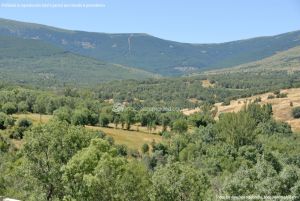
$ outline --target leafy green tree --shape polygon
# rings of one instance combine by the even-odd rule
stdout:
[[[16,105],[14,103],[8,102],[9,103],[5,103],[2,107],[2,111],[7,114],[10,115],[16,113],[17,111]]]
[[[46,114],[46,104],[47,106],[48,97],[45,95],[41,95],[37,97],[33,106],[33,110],[35,113],[42,114]]]
[[[257,124],[262,123],[268,121],[272,118],[273,113],[272,106],[271,104],[267,104],[262,106],[258,104],[252,103],[248,105],[247,105],[244,110],[252,119],[255,119],[256,123]]]
[[[32,128],[31,131],[27,132],[24,139],[24,145],[21,153],[24,155],[24,171],[28,173],[29,178],[33,178],[33,182],[28,182],[28,187],[33,190],[37,186],[41,187],[43,199],[48,200],[62,199],[63,193],[64,195],[62,180],[62,173],[61,169],[63,165],[67,163],[72,156],[80,150],[88,145],[95,134],[80,127],[70,126],[65,122],[58,122],[54,121],[44,125],[39,125]]]
[[[8,115],[2,112],[0,112],[0,129],[2,130],[14,125],[14,119]]]
[[[228,143],[232,145],[237,149],[241,146],[254,143],[255,135],[254,136],[254,131],[256,127],[256,122],[248,113],[244,112],[239,112],[237,113],[231,113],[223,114],[220,118],[219,122],[217,123],[217,127],[220,134],[223,139]]]
[[[273,119],[268,120],[270,121],[263,122],[259,124],[258,125],[256,129],[255,128],[255,133],[258,135],[267,135],[272,136],[270,135],[287,136],[291,136],[293,133],[290,125],[286,123],[282,122],[277,122]]]
[[[137,161],[134,160],[130,162],[125,164],[124,168],[124,172],[120,175],[120,180],[119,178],[116,182],[117,189],[120,195],[118,196],[118,200],[123,201],[123,200],[140,201],[150,201],[149,196],[149,192],[151,188],[151,178],[149,172],[148,172],[146,167],[141,163]]]
[[[65,200],[85,200],[89,201],[98,200],[115,200],[119,201],[124,200],[148,200],[147,195],[147,190],[148,192],[150,182],[148,173],[145,167],[136,161],[127,162],[125,158],[117,157],[117,151],[111,147],[107,141],[96,139],[91,142],[90,146],[78,152],[69,162],[64,168],[64,173],[63,180],[65,184],[66,192]]]
[[[125,124],[126,126],[126,130],[130,130],[131,125],[135,122],[135,117],[136,113],[134,109],[130,107],[126,108],[121,114],[121,118]]]
[[[105,127],[107,127],[109,125],[110,119],[109,121],[109,116],[107,114],[103,113],[101,113],[99,118],[99,122],[100,126]]]
[[[188,129],[188,124],[186,120],[182,119],[177,119],[179,120],[174,121],[172,127],[172,131],[176,132],[177,133],[183,133],[187,131]]]
[[[60,108],[54,111],[53,113],[54,117],[58,119],[60,121],[65,121],[69,123],[71,123],[72,113],[71,109],[68,107],[60,107]]]
[[[116,129],[121,121],[121,117],[119,113],[117,113],[113,112],[112,115],[112,122],[114,123],[115,127]]]
[[[215,122],[213,118],[210,115],[202,113],[195,113],[191,115],[190,115],[188,119],[192,126],[197,127],[203,126],[207,126],[207,125]]]
[[[30,120],[26,119],[19,119],[16,124],[16,127],[15,127],[10,135],[11,138],[18,139],[22,139],[26,130],[28,130],[28,128],[32,126],[32,122]]]
[[[138,120],[141,122],[141,126],[147,126],[148,131],[151,132],[153,128],[154,130],[156,127],[156,125],[158,121],[158,116],[156,112],[152,111],[140,111],[138,114]]]
[[[80,109],[76,109],[73,113],[71,119],[71,123],[74,125],[87,125],[89,123],[89,119],[90,111],[88,109],[84,108]]]
[[[154,173],[152,179],[152,186],[150,196],[153,201],[159,200],[162,201],[180,201],[184,200],[195,201],[207,200],[207,191],[210,185],[207,176],[202,172],[198,169],[192,167],[192,166],[179,163],[174,163],[172,164],[168,164],[164,167],[158,167]]]
[[[242,167],[236,172],[225,180],[223,191],[227,194],[237,196],[247,196],[252,195],[256,193],[262,196],[277,196],[284,196],[291,195],[294,190],[295,190],[299,176],[299,171],[294,167],[290,166],[286,166],[282,171],[278,172],[271,163],[263,159],[259,159],[257,163],[254,167],[250,168]]]
[[[160,124],[161,124],[163,128],[162,130],[163,132],[167,130],[167,128],[170,124],[171,121],[169,115],[165,113],[164,113],[162,114],[161,114],[159,118],[160,118]]]
[[[22,113],[27,112],[29,111],[29,107],[26,101],[22,101],[18,103],[17,108],[18,112]]]

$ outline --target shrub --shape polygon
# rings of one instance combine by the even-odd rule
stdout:
[[[24,134],[28,129],[28,128],[32,126],[32,122],[30,120],[26,119],[21,119],[17,121],[16,126],[13,130],[10,135],[10,138],[17,139],[23,139]]]
[[[287,93],[282,93],[280,94],[279,94],[275,97],[280,98],[286,98],[287,97]]]
[[[30,120],[26,119],[20,119],[19,121],[18,119],[17,126],[20,127],[27,128],[31,126],[32,124],[32,122]]]
[[[222,106],[226,106],[230,105],[230,99],[225,99],[223,103],[222,102]]]
[[[4,130],[5,129],[8,127],[13,126],[14,124],[14,119],[6,114],[4,113],[0,113],[0,129]]]
[[[127,156],[128,150],[127,146],[125,145],[115,145],[115,146],[117,150],[117,154],[120,156]]]
[[[300,107],[297,107],[293,109],[292,112],[293,117],[298,119],[299,117],[300,119]]]
[[[5,113],[11,115],[9,114],[13,114],[17,112],[17,110],[16,106],[12,103],[8,102],[9,103],[5,103],[2,107],[2,111]]]
[[[149,150],[149,145],[145,143],[146,144],[143,144],[141,149],[142,151],[142,153],[147,153]]]

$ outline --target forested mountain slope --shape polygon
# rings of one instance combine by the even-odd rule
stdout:
[[[55,84],[71,83],[72,84],[87,85],[94,84],[106,81],[125,79],[140,79],[152,77],[155,77],[155,75],[141,70],[130,68],[115,64],[111,64],[103,62],[83,56],[78,55],[64,50],[63,49],[41,41],[30,39],[24,39],[8,36],[0,36],[0,77],[1,81],[7,81],[17,83],[37,84],[40,86],[44,85],[47,86]]]
[[[175,42],[161,39],[145,34],[116,34],[96,33],[77,31],[70,31],[42,25],[26,23],[2,19],[0,19],[0,35],[11,35],[23,38],[36,39],[48,42],[59,46],[66,50],[76,53],[112,63],[118,63],[124,65],[142,69],[147,71],[171,76],[184,74],[202,70],[230,67],[262,59],[274,55],[279,51],[283,51],[291,48],[300,45],[300,32],[297,31],[270,37],[262,37],[250,39],[217,44],[192,44]]]

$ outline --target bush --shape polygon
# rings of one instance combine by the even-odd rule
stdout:
[[[149,150],[149,145],[145,143],[146,144],[143,144],[141,149],[142,151],[142,153],[147,153]]]
[[[21,119],[17,121],[16,126],[13,130],[10,135],[10,138],[15,139],[23,139],[24,134],[28,129],[28,128],[32,126],[32,122],[30,120],[26,119]]]
[[[225,99],[223,103],[222,102],[222,106],[226,106],[230,105],[230,99]]]
[[[3,130],[9,127],[14,125],[14,119],[6,114],[4,113],[0,113],[0,129]]]
[[[32,124],[32,122],[30,120],[26,119],[20,119],[19,121],[18,119],[17,126],[20,127],[27,128],[31,126]]]
[[[269,94],[268,99],[274,99],[276,97],[274,95],[270,95]]]
[[[120,156],[127,156],[128,150],[127,146],[125,145],[121,145],[117,144],[119,145],[115,145],[115,147],[117,150],[117,154]]]
[[[17,110],[16,106],[12,103],[8,102],[9,103],[5,103],[2,107],[2,111],[5,113],[11,115],[9,114],[13,114],[17,112]]]
[[[287,93],[281,93],[275,96],[278,98],[286,98],[287,97]]]
[[[297,107],[293,109],[292,112],[293,117],[299,119],[300,117],[300,107]]]

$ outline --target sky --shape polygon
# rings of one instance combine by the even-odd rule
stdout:
[[[145,33],[165,39],[182,42],[199,43],[217,43],[262,36],[274,35],[291,31],[300,30],[300,0],[0,0],[0,18],[4,18],[37,23],[73,30],[79,30],[96,32],[119,33]],[[2,6],[6,3],[24,4],[97,4],[102,6],[91,8],[10,8]]]

